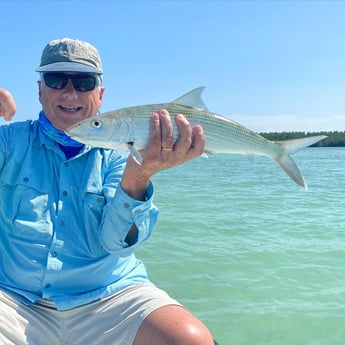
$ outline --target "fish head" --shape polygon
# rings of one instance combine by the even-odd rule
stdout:
[[[77,123],[66,130],[66,134],[75,140],[84,144],[96,147],[121,150],[127,148],[127,139],[129,135],[129,124],[125,121],[118,121],[112,116],[106,113],[105,114],[88,118]]]

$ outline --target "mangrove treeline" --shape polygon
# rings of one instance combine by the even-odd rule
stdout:
[[[279,141],[295,139],[302,138],[310,136],[322,135],[326,135],[328,137],[313,145],[315,147],[345,147],[345,132],[341,131],[324,131],[320,132],[279,132],[259,133],[264,137],[269,140],[274,141]]]

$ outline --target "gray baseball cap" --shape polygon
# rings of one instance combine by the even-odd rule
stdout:
[[[78,39],[63,38],[61,39],[53,40],[47,44],[42,53],[40,66],[36,70],[36,72],[73,72],[103,74],[100,56],[96,48],[89,43]]]

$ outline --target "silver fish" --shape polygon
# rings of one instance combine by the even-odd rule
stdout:
[[[299,185],[307,190],[307,185],[297,166],[289,155],[327,137],[325,136],[316,136],[299,139],[277,142],[270,141],[243,126],[228,118],[208,111],[201,97],[204,87],[199,87],[169,103],[143,105],[125,108],[104,113],[99,116],[88,118],[67,129],[66,133],[74,139],[85,144],[97,147],[130,151],[133,156],[140,164],[142,160],[139,150],[146,146],[149,136],[149,126],[151,114],[162,109],[167,109],[172,117],[179,113],[184,115],[192,126],[198,124],[202,126],[206,136],[205,153],[214,154],[242,154],[250,156],[257,155],[267,156],[272,159]],[[174,137],[178,139],[178,130],[174,122]]]

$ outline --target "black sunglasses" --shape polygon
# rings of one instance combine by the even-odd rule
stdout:
[[[44,73],[43,76],[44,81],[47,86],[53,89],[64,89],[70,79],[75,90],[81,92],[85,92],[94,90],[96,86],[100,85],[100,81],[98,77],[88,74],[82,75],[84,74],[79,74],[75,75],[62,73]]]

